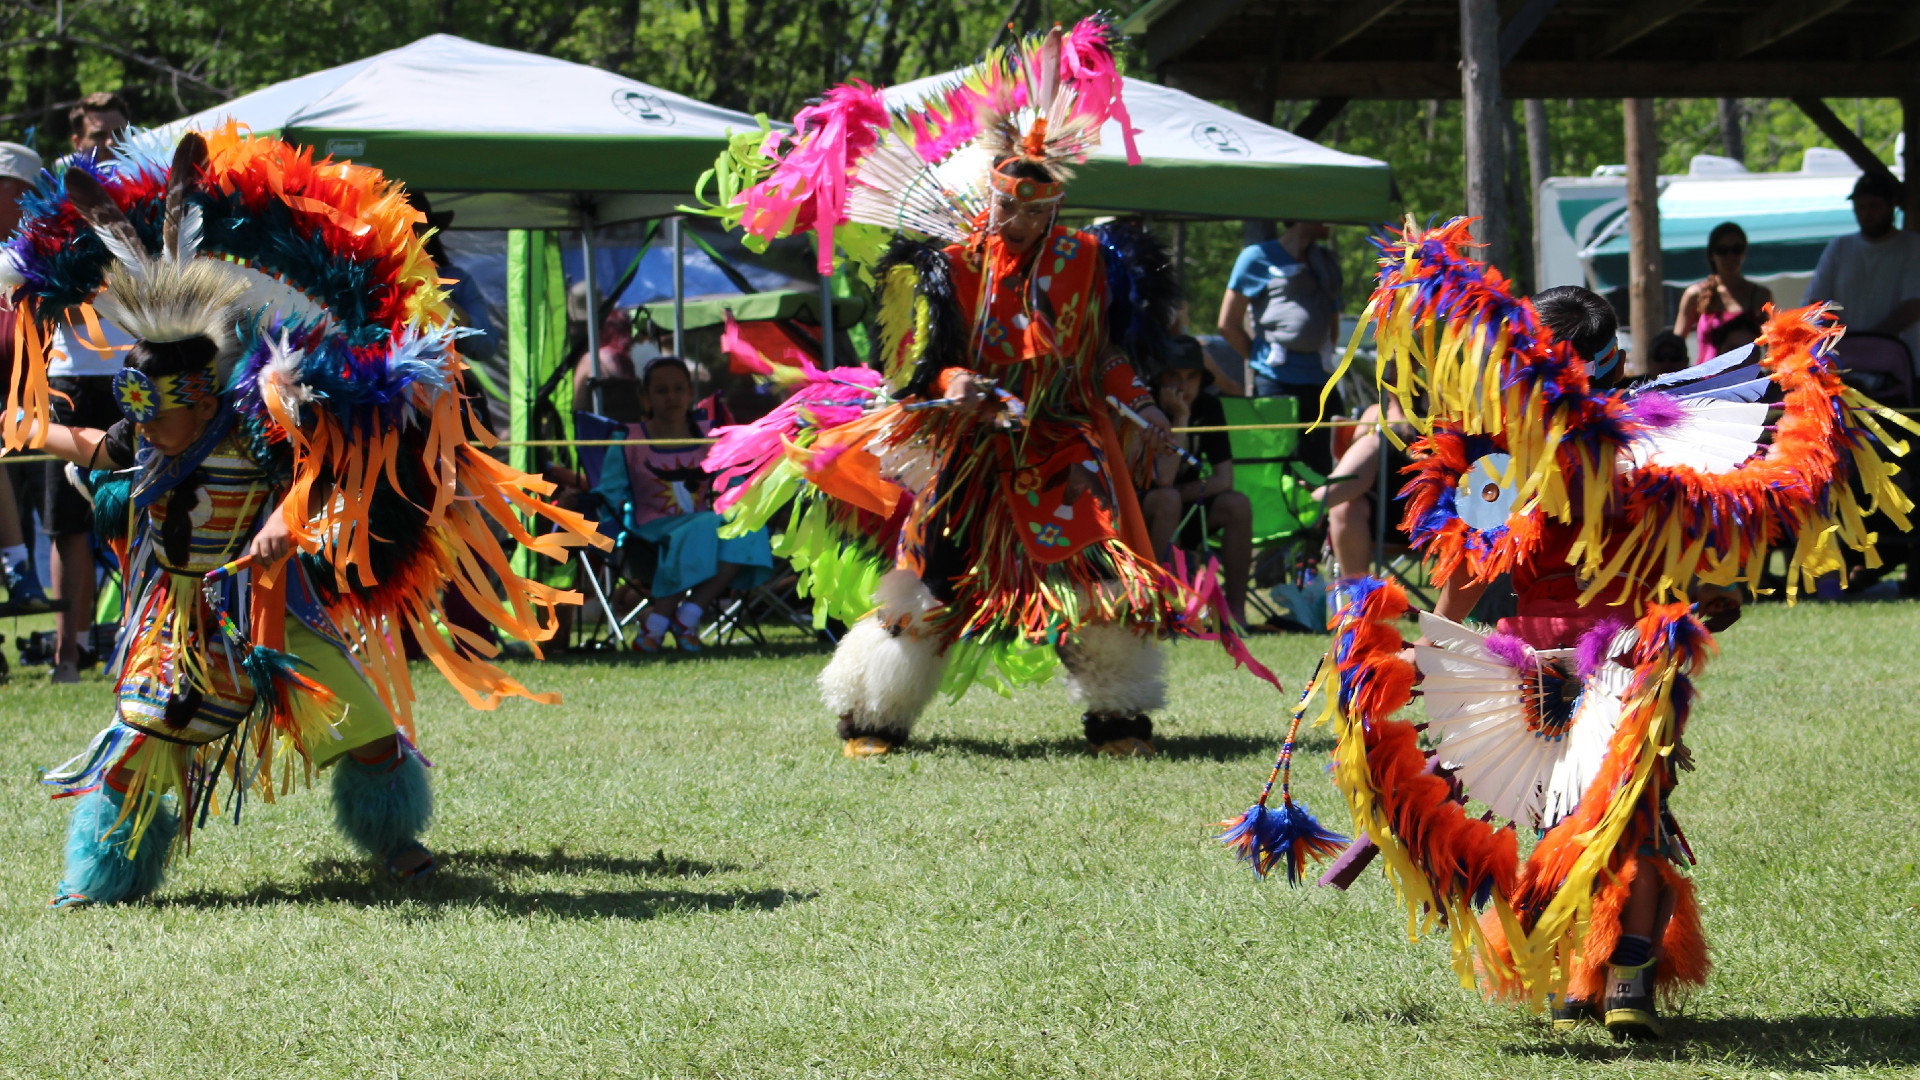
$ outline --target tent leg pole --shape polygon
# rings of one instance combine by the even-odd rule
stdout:
[[[822,354],[823,368],[829,370],[836,366],[835,349],[834,299],[832,289],[833,275],[829,273],[820,275],[819,284],[821,298],[820,305],[820,323],[822,335]]]
[[[676,356],[685,358],[684,320],[685,283],[684,279],[685,247],[683,219],[675,215],[669,221],[673,259],[672,278],[673,307],[672,330],[673,351]]]
[[[586,328],[587,352],[590,359],[590,374],[594,382],[592,405],[593,411],[598,415],[601,411],[601,392],[599,381],[602,375],[599,345],[599,320],[598,316],[599,300],[596,287],[593,243],[591,222],[583,220],[581,231],[581,246],[583,258],[583,270],[582,279],[586,293]]]

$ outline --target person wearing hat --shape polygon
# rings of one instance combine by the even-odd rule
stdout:
[[[15,614],[38,613],[54,610],[55,604],[47,599],[31,562],[24,524],[15,495],[13,474],[30,466],[7,466],[0,469],[0,582],[7,589],[7,610]],[[12,236],[22,216],[20,200],[30,191],[44,164],[36,151],[18,143],[0,142],[0,237]],[[13,341],[14,312],[0,307],[0,343]],[[12,349],[0,347],[0,386],[9,385],[12,375]]]
[[[1224,590],[1233,619],[1246,626],[1245,606],[1252,561],[1252,507],[1247,495],[1235,489],[1231,442],[1225,431],[1213,430],[1174,436],[1202,465],[1188,465],[1172,452],[1158,454],[1151,487],[1141,493],[1141,507],[1155,555],[1170,563],[1170,547],[1178,530],[1182,542],[1197,546],[1204,540],[1202,529],[1217,527],[1222,530],[1220,557],[1225,577]],[[1155,399],[1173,427],[1219,428],[1227,424],[1219,397],[1208,392],[1216,380],[1207,364],[1203,346],[1192,335],[1177,336],[1169,364],[1152,379]],[[1199,503],[1205,518],[1196,516],[1181,530],[1189,509]]]
[[[1860,232],[1837,237],[1826,246],[1804,297],[1806,304],[1829,301],[1840,306],[1840,317],[1851,331],[1899,337],[1906,345],[1911,359],[1920,360],[1920,232],[1895,229],[1895,208],[1901,203],[1902,185],[1887,173],[1870,173],[1859,178],[1850,197]]]

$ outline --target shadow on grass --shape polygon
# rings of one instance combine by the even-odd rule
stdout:
[[[1641,1061],[1739,1063],[1772,1070],[1827,1071],[1831,1069],[1920,1064],[1920,1014],[1866,1016],[1802,1016],[1771,1019],[1739,1016],[1714,1019],[1669,1018],[1665,1042],[1645,1044],[1614,1044],[1601,1041],[1604,1033],[1564,1041],[1544,1038],[1536,1043],[1505,1047],[1506,1053],[1600,1061],[1631,1059]]]
[[[435,853],[440,868],[428,878],[409,884],[394,883],[367,861],[320,859],[308,865],[311,880],[295,885],[268,883],[241,891],[199,890],[160,897],[157,905],[199,908],[245,907],[287,903],[342,903],[365,907],[413,906],[437,913],[445,910],[482,908],[520,917],[541,913],[562,918],[616,918],[644,920],[677,913],[770,910],[813,899],[816,894],[775,888],[702,890],[680,887],[594,889],[536,888],[516,887],[513,878],[531,875],[607,875],[638,878],[692,880],[740,869],[736,864],[715,864],[667,856],[663,851],[644,859],[555,850],[545,854],[520,851],[449,851]]]
[[[1196,760],[1234,762],[1253,757],[1269,759],[1276,754],[1283,739],[1282,735],[1246,735],[1222,733],[1199,735],[1157,734],[1154,739],[1160,758],[1173,761]],[[1019,741],[986,739],[963,736],[944,735],[918,738],[907,744],[906,749],[935,752],[945,750],[977,756],[1013,760],[1026,760],[1062,756],[1084,756],[1090,751],[1084,738],[1072,737]],[[1315,733],[1301,738],[1296,750],[1302,755],[1330,751],[1335,743],[1330,736]]]
[[[700,653],[689,654],[667,649],[655,655],[610,649],[600,650],[572,650],[549,654],[539,663],[563,667],[590,668],[638,668],[653,665],[683,663],[709,659],[777,660],[830,654],[833,648],[829,642],[793,637],[771,639],[763,645],[742,639],[729,644],[704,647]],[[531,657],[518,657],[522,662],[534,662]]]

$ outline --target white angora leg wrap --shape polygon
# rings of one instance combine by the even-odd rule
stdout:
[[[916,574],[896,569],[883,577],[876,592],[878,611],[860,620],[845,634],[819,679],[823,702],[839,719],[842,738],[872,733],[904,741],[914,722],[938,690],[946,663],[937,639],[926,623],[926,616],[940,605]]]
[[[1087,624],[1070,640],[1057,649],[1068,674],[1067,682],[1070,695],[1090,713],[1109,716],[1130,716],[1159,710],[1166,705],[1163,659],[1154,638],[1137,634],[1122,624]]]

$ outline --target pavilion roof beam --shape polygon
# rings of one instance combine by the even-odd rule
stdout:
[[[1700,4],[1703,0],[1635,0],[1623,15],[1610,21],[1610,25],[1600,34],[1594,52],[1596,58],[1607,57],[1651,34],[1670,21]]]
[[[1321,22],[1315,33],[1308,54],[1309,59],[1318,60],[1364,32],[1404,4],[1405,0],[1351,0]]]
[[[1866,173],[1881,176],[1884,180],[1898,182],[1891,170],[1872,150],[1820,97],[1793,97],[1793,103],[1814,122],[1821,132]]]
[[[1730,37],[1730,45],[1724,58],[1730,59],[1748,56],[1784,39],[1847,6],[1853,0],[1777,0],[1771,6],[1741,23]]]
[[[1885,57],[1920,40],[1920,5],[1908,9],[1904,15],[1884,25],[1875,27],[1872,36],[1875,55]]]
[[[1907,60],[1811,61],[1790,64],[1758,61],[1708,62],[1680,65],[1663,62],[1518,61],[1503,70],[1503,96],[1509,99],[1540,98],[1613,99],[1631,97],[1920,97],[1920,67]],[[1306,62],[1270,67],[1263,62],[1170,63],[1162,70],[1169,84],[1207,98],[1238,99],[1249,86],[1264,82],[1277,101],[1340,97],[1363,99],[1457,99],[1460,95],[1458,62],[1444,61],[1410,62],[1392,61]]]
[[[1249,0],[1186,0],[1169,8],[1153,21],[1147,39],[1147,67],[1156,70],[1191,47],[1246,6]]]
[[[1555,7],[1559,0],[1527,0],[1523,7],[1511,17],[1499,32],[1498,44],[1500,60],[1503,67],[1513,61],[1521,49]]]

